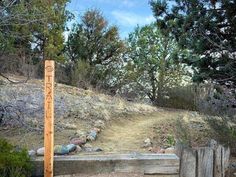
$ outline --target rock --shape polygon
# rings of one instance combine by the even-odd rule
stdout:
[[[98,133],[102,132],[101,131],[101,129],[95,127],[95,128],[92,129]]]
[[[95,152],[100,152],[104,150],[100,149],[102,148],[97,147],[93,148],[94,153]]]
[[[162,149],[158,152],[156,153],[164,154],[165,153],[165,149]]]
[[[153,147],[148,150],[154,153],[161,153],[161,154],[165,153],[165,149],[160,148],[162,147],[156,146],[158,147]]]
[[[87,137],[87,140],[94,141],[95,139],[96,141],[97,133],[95,130],[91,130]]]
[[[101,129],[104,129],[105,128],[105,124],[104,121],[100,120],[97,120],[96,122],[95,120],[94,127]]]
[[[148,139],[144,140],[144,143],[142,147],[146,147],[144,148],[152,146],[152,142],[151,142],[150,138],[146,138]]]
[[[36,151],[34,150],[29,150],[28,153],[29,156],[35,156],[36,155]]]
[[[69,152],[73,152],[76,151],[77,147],[75,144],[69,144],[65,146],[67,147],[65,148],[67,148]]]
[[[175,148],[174,147],[170,147],[166,149],[165,148],[165,153],[168,154],[175,154]]]
[[[156,153],[160,151],[162,149],[158,146],[156,147],[150,147],[149,150],[150,151],[154,153]]]
[[[76,134],[78,137],[86,136],[86,132],[79,130],[78,131],[77,129]]]
[[[82,147],[87,148],[92,148],[92,145],[88,143],[87,143]]]
[[[86,139],[76,138],[72,138],[70,142],[70,144],[78,145],[82,145],[86,143]]]
[[[64,155],[69,153],[69,148],[68,150],[67,146],[61,145],[58,145],[54,146],[54,154],[57,155]]]
[[[82,151],[82,148],[81,147],[77,145],[76,147],[76,151],[77,153]]]
[[[88,152],[99,152],[104,151],[102,149],[98,147],[93,147],[95,148],[91,147],[87,147],[83,149],[85,150],[83,151]]]
[[[211,139],[210,141],[209,139],[208,146],[214,149],[216,149],[218,145],[217,141],[216,141],[213,139]]]
[[[38,149],[37,148],[36,154],[39,156],[43,156],[45,151],[45,148],[43,147]]]
[[[75,124],[71,124],[67,123],[62,126],[66,129],[73,129],[71,130],[77,129],[77,126]]]

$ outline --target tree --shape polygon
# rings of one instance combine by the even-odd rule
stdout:
[[[34,54],[37,52],[39,57],[44,59],[48,58],[55,59],[60,59],[61,52],[63,48],[63,41],[64,43],[63,34],[66,20],[71,16],[65,9],[66,4],[69,0],[51,0],[50,3],[48,1],[34,0],[8,0],[6,1],[1,1],[0,6],[0,45],[3,53],[7,51],[11,53],[17,52],[21,51],[28,52],[33,50]]]
[[[115,68],[121,61],[121,56],[125,48],[123,42],[120,38],[118,32],[118,28],[115,26],[109,26],[107,21],[98,10],[88,10],[81,18],[80,23],[74,25],[72,32],[69,34],[67,43],[66,44],[66,51],[70,61],[72,61],[73,65],[75,66],[82,63],[83,66],[86,62],[91,70],[85,78],[89,78],[93,79],[89,81],[91,85],[96,87],[98,84],[102,82],[103,87],[108,87],[109,83],[114,76]]]
[[[136,83],[135,85],[136,89],[141,91],[150,98],[151,101],[155,104],[160,103],[167,94],[166,92],[168,88],[174,87],[182,84],[184,79],[185,71],[184,65],[180,64],[180,58],[186,57],[187,51],[181,51],[172,36],[166,36],[162,34],[155,23],[145,26],[141,28],[137,27],[134,32],[129,35],[128,44],[130,49],[129,54],[129,58],[126,66],[129,71],[129,76],[131,80]]]
[[[189,58],[183,62],[185,62],[192,66],[195,70],[194,81],[198,82],[202,82],[206,80],[210,80],[217,83],[223,84],[227,84],[229,83],[235,87],[236,85],[236,18],[235,20],[236,12],[236,1],[230,0],[204,0],[206,1],[198,0],[152,0],[151,3],[152,9],[157,20],[159,27],[166,32],[172,33],[183,48],[187,48],[191,50],[196,54],[200,56],[198,59],[194,58]]]

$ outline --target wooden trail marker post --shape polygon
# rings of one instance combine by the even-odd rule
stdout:
[[[45,94],[44,101],[44,143],[45,150],[44,157],[44,176],[47,177],[53,177],[53,168],[54,148],[54,82],[55,68],[55,64],[53,60],[46,60],[45,63],[45,71],[44,90]]]

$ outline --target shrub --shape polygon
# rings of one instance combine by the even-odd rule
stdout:
[[[26,177],[31,176],[31,172],[32,166],[30,161],[30,157],[29,157],[27,152],[25,149],[21,150],[18,150],[15,148],[5,140],[4,139],[0,139],[0,171],[1,177]]]
[[[208,123],[214,131],[214,135],[216,136],[216,140],[223,144],[230,146],[232,148],[236,148],[236,126],[235,122],[233,122],[227,117],[218,117],[217,119],[213,117],[208,116],[207,123],[208,121]]]

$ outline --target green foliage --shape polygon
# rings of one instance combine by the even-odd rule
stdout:
[[[208,123],[214,131],[213,133],[216,137],[219,142],[230,146],[230,147],[234,148],[236,147],[235,142],[236,144],[236,127],[235,122],[232,122],[228,117],[218,118],[216,121],[216,118],[208,116],[207,121]]]
[[[176,122],[176,136],[178,140],[178,144],[179,143],[187,147],[191,147],[191,141],[192,139],[189,127],[183,120],[179,118]]]
[[[161,104],[163,99],[166,94],[167,88],[175,87],[183,84],[184,80],[184,77],[187,73],[184,65],[179,62],[188,55],[188,51],[180,50],[177,44],[171,35],[163,35],[156,25],[157,24],[151,24],[141,28],[137,27],[134,32],[129,35],[128,44],[129,48],[128,59],[126,69],[129,70],[127,75],[131,81],[135,82],[137,90],[138,90],[150,98],[151,101],[156,104]]]
[[[212,80],[221,84],[231,83],[235,86],[236,81],[235,76],[236,74],[235,69],[236,65],[235,61],[236,43],[236,25],[235,20],[236,10],[236,2],[231,0],[220,0],[216,1],[208,0],[204,1],[198,0],[193,0],[189,1],[183,0],[152,0],[151,3],[152,9],[160,27],[163,33],[169,33],[173,34],[178,42],[183,48],[187,48],[193,51],[198,57],[186,58],[184,62],[192,66],[194,70],[194,75],[193,80],[197,82],[202,82],[206,80]]]
[[[26,177],[31,176],[31,172],[32,166],[30,160],[30,158],[26,150],[17,150],[10,144],[5,140],[4,139],[0,139],[0,173],[2,177]]]
[[[34,55],[34,57],[43,58],[44,59],[49,58],[57,60],[61,60],[62,58],[61,52],[64,46],[63,45],[64,40],[63,37],[63,33],[65,29],[65,23],[71,16],[68,11],[65,10],[65,7],[68,0],[53,0],[49,2],[40,0],[28,1],[26,0],[10,2],[8,0],[0,3],[0,8],[5,12],[0,14],[1,21],[0,24],[0,46],[4,45],[0,52],[4,54],[8,51],[10,53],[23,53],[29,55]]]
[[[72,31],[69,35],[68,40],[66,46],[66,51],[71,61],[85,60],[92,66],[98,64],[107,65],[110,63],[119,59],[120,55],[124,48],[124,43],[119,39],[118,28],[115,26],[109,26],[107,21],[98,10],[87,10],[81,18],[81,23],[75,24]]]
[[[174,146],[175,144],[175,140],[174,136],[169,134],[168,136],[167,134],[167,142],[168,146]]]
[[[122,59],[121,57],[125,49],[123,42],[120,38],[118,32],[118,28],[115,26],[109,26],[107,21],[98,10],[87,10],[81,18],[81,23],[75,24],[72,31],[69,35],[66,44],[66,52],[68,56],[69,60],[73,62],[73,67],[74,69],[82,67],[83,63],[87,65],[82,72],[86,72],[87,81],[94,87],[99,87],[106,88],[113,87],[118,83],[117,79],[119,76],[119,68],[121,67]],[[73,78],[80,80],[80,75],[81,73],[76,76],[77,71],[74,71]],[[88,71],[84,71],[87,67]],[[117,83],[110,83],[114,81]]]
[[[71,84],[75,86],[78,86],[82,88],[86,89],[90,86],[89,83],[90,85],[90,80],[89,76],[92,70],[92,69],[88,63],[84,61],[78,61],[74,67],[73,69],[72,67],[71,74]]]
[[[163,101],[162,105],[166,107],[181,109],[193,110],[197,110],[197,102],[196,100],[198,96],[196,91],[196,87],[198,86],[192,85],[189,85],[185,86],[180,86],[167,89],[167,97],[163,99]]]

